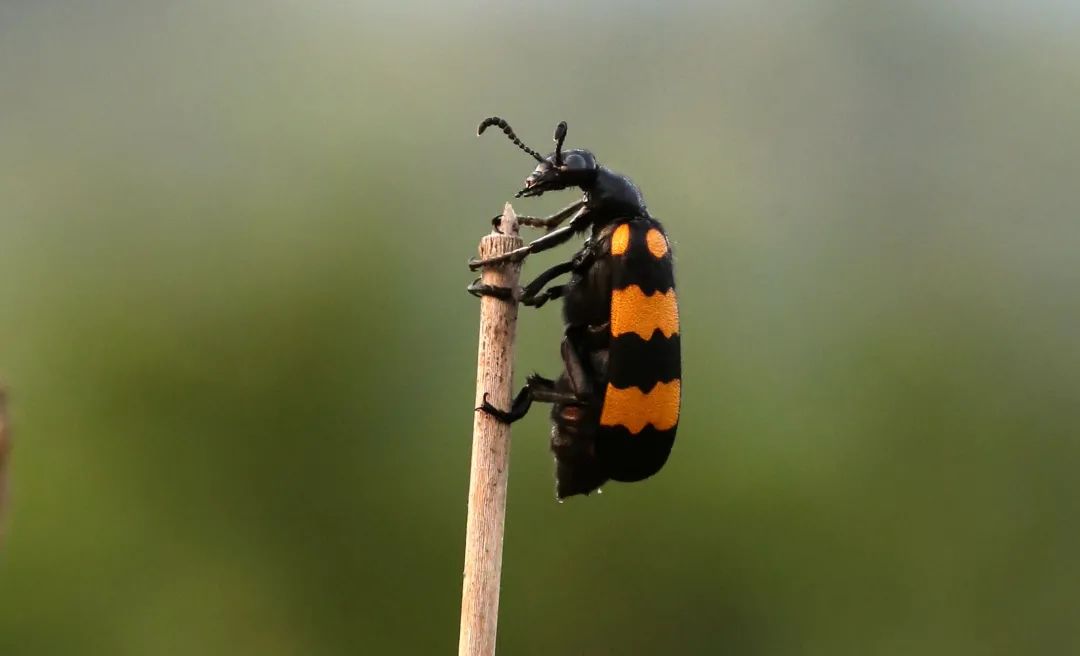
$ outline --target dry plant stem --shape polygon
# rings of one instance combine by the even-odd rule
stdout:
[[[459,656],[490,656],[495,653],[508,474],[510,426],[499,422],[486,413],[478,411],[474,413],[473,437],[459,645]],[[518,304],[484,295],[481,300],[480,330],[475,408],[481,405],[485,391],[490,402],[500,408],[510,408],[513,353]],[[516,217],[511,205],[506,203],[500,228],[503,234],[493,233],[481,239],[479,250],[481,258],[504,254],[521,246]],[[517,289],[521,264],[511,263],[482,269],[482,283]]]
[[[0,386],[0,544],[2,544],[4,536],[4,514],[7,492],[7,468],[10,444],[9,424],[6,409],[6,390]]]

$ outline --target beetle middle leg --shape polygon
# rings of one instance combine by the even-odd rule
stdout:
[[[521,291],[520,297],[516,296],[513,289],[509,288],[480,282],[481,278],[476,278],[465,290],[476,297],[489,296],[512,302],[519,301],[526,305],[539,308],[549,300],[553,300],[562,297],[566,291],[567,285],[558,285],[550,287],[540,292],[530,292],[527,287]]]
[[[582,265],[583,258],[576,256],[571,260],[555,265],[540,274],[531,282],[522,289],[520,294],[516,299],[522,303],[534,307],[540,307],[549,300],[560,298],[566,292],[566,285],[559,285],[543,290],[544,286],[557,277],[569,272]],[[510,288],[481,283],[479,277],[467,287],[467,291],[477,297],[490,296],[510,301],[515,299],[515,295]]]
[[[467,292],[479,298],[483,296],[490,296],[508,301],[516,302],[516,299],[513,288],[507,287],[499,286],[481,282],[481,278],[476,278],[466,289]]]
[[[559,285],[543,290],[544,286],[557,277],[571,271],[575,268],[575,262],[572,260],[555,265],[542,273],[522,290],[521,300],[523,304],[535,307],[540,307],[549,300],[560,298],[566,291],[566,284]]]

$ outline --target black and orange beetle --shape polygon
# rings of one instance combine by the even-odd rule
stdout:
[[[479,123],[478,136],[491,126],[499,126],[509,139],[539,162],[516,197],[541,196],[544,192],[579,187],[584,197],[548,218],[518,216],[520,225],[547,228],[547,234],[504,256],[469,263],[471,268],[507,261],[520,261],[528,255],[560,245],[579,233],[590,231],[584,245],[571,259],[548,269],[519,291],[474,282],[468,289],[474,295],[489,295],[535,307],[560,297],[564,299],[565,335],[560,348],[565,370],[555,381],[531,375],[507,412],[491,406],[486,397],[480,409],[507,423],[523,418],[533,401],[553,403],[551,447],[556,459],[556,492],[559,499],[578,494],[588,494],[610,480],[630,482],[648,478],[664,466],[673,444],[680,415],[681,391],[680,333],[670,244],[660,223],[650,216],[639,188],[627,177],[598,164],[594,154],[583,149],[561,150],[568,130],[564,121],[555,128],[555,151],[545,158],[521,142],[506,121],[494,116]],[[544,287],[562,274],[571,274],[567,283]]]

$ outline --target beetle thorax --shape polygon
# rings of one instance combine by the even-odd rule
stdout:
[[[605,167],[598,167],[595,182],[589,188],[585,188],[585,202],[589,207],[606,215],[613,217],[617,215],[626,216],[648,216],[647,210],[643,196],[639,188],[626,176],[610,170]]]

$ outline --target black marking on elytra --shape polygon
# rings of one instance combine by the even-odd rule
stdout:
[[[611,339],[610,351],[618,356],[610,359],[608,366],[608,382],[619,388],[637,387],[644,393],[650,392],[657,383],[668,383],[681,377],[681,367],[680,352],[681,340],[678,334],[666,338],[661,331],[656,330],[649,340],[644,340],[636,333],[625,333]]]

